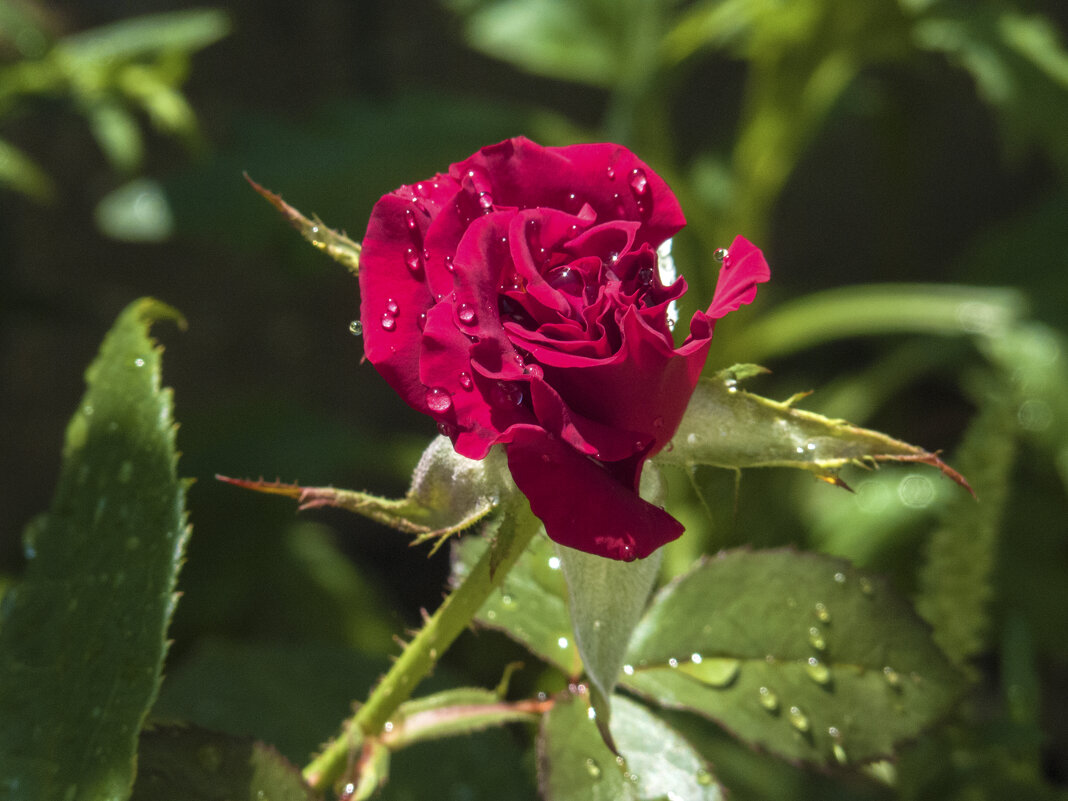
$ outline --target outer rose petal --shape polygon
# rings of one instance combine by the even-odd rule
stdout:
[[[641,499],[633,489],[618,482],[594,461],[580,454],[568,445],[537,428],[522,426],[512,430],[512,442],[506,446],[509,468],[517,485],[530,502],[532,511],[543,523],[550,538],[563,545],[605,557],[627,561],[645,557],[682,534],[684,527],[665,511]]]
[[[713,319],[718,319],[746,304],[750,303],[755,299],[758,283],[766,282],[770,277],[770,271],[761,251],[743,237],[737,236],[727,251],[717,283],[712,302],[706,314]]]

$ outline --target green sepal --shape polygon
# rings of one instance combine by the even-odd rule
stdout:
[[[127,797],[133,780],[138,733],[157,692],[167,645],[166,631],[176,600],[174,589],[187,534],[184,505],[187,482],[178,478],[171,391],[160,387],[161,350],[147,334],[156,319],[182,319],[175,310],[147,297],[131,304],[120,315],[86,374],[87,390],[66,431],[61,472],[51,509],[28,528],[24,543],[28,564],[23,580],[6,594],[0,636],[0,741],[1,790],[22,798],[98,799]]]
[[[714,720],[744,741],[785,758],[825,764],[858,763],[893,756],[897,746],[944,717],[965,686],[962,678],[937,647],[927,624],[881,579],[870,578],[840,559],[783,549],[775,551],[732,551],[702,562],[659,592],[634,634],[620,683],[666,707],[687,709]]]
[[[514,722],[537,723],[546,703],[538,701],[505,702],[493,691],[477,688],[458,688],[405,702],[398,709],[378,740],[394,751],[420,742],[453,736],[470,734],[490,727]]]
[[[882,462],[924,463],[932,466],[971,492],[964,478],[934,454],[881,433],[796,408],[792,405],[805,395],[798,395],[784,402],[778,402],[744,391],[738,381],[761,371],[751,364],[720,371],[712,378],[699,381],[674,438],[656,457],[657,463],[687,466],[707,465],[731,469],[762,467],[789,467],[807,470],[821,480],[848,488],[837,472],[847,464],[871,469]]]
[[[496,447],[481,461],[471,460],[456,453],[447,437],[439,436],[431,442],[414,471],[411,488],[403,499],[388,499],[361,492],[330,487],[312,487],[260,480],[235,479],[217,474],[216,479],[244,488],[266,493],[284,495],[298,500],[301,510],[329,506],[348,510],[415,537],[412,544],[419,544],[432,539],[436,540],[432,553],[451,535],[473,526],[496,508],[505,494],[514,490],[501,449]]]
[[[245,174],[245,178],[255,191],[263,197],[282,214],[289,223],[311,244],[345,267],[354,275],[358,274],[361,249],[361,244],[352,240],[343,232],[336,231],[328,227],[316,215],[310,220],[295,208],[283,200],[281,196],[266,189]]]

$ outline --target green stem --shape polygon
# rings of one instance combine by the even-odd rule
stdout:
[[[531,513],[524,497],[518,496],[501,514],[501,523],[494,546],[487,549],[463,582],[452,592],[409,644],[355,715],[344,723],[342,734],[326,745],[321,753],[303,769],[304,779],[315,789],[320,790],[334,783],[342,776],[351,756],[365,738],[378,737],[389,719],[412,692],[421,680],[428,675],[441,655],[468,626],[482,604],[500,584],[541,525]]]

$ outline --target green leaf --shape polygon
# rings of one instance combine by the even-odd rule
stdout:
[[[20,150],[7,142],[0,140],[0,188],[5,187],[17,191],[39,202],[48,202],[55,195],[55,186],[47,174],[31,159]]]
[[[161,351],[147,335],[153,320],[180,317],[174,310],[152,299],[141,299],[124,309],[86,374],[88,388],[66,431],[61,474],[51,510],[28,530],[25,545],[29,563],[23,582],[5,596],[5,612],[0,631],[0,770],[5,782],[0,789],[21,798],[97,799],[126,797],[132,782],[138,730],[157,692],[166,646],[166,630],[176,599],[173,591],[187,533],[184,510],[185,484],[177,478],[171,392],[160,388]]]
[[[160,51],[173,52],[190,52],[206,47],[229,34],[229,18],[225,12],[215,9],[195,9],[135,17],[68,36],[58,42],[52,55],[72,73],[137,58]]]
[[[567,589],[561,569],[561,561],[552,542],[543,536],[536,536],[505,578],[500,590],[492,594],[477,612],[475,620],[484,627],[500,630],[570,677],[577,677],[583,668],[572,633],[567,603]],[[488,546],[481,537],[467,537],[453,547],[453,584],[457,583],[465,577]]]
[[[983,400],[980,415],[971,423],[958,455],[958,461],[970,474],[982,501],[977,504],[954,499],[941,507],[941,526],[930,538],[925,562],[920,575],[921,590],[917,602],[917,610],[932,625],[936,642],[956,664],[962,665],[981,651],[986,643],[988,612],[987,606],[993,594],[991,580],[1015,456],[1016,410],[1011,398],[1000,395],[1000,389],[994,387]]]
[[[582,696],[562,695],[544,718],[538,740],[539,785],[545,801],[637,801],[647,799],[676,799],[688,801],[711,801],[724,798],[724,792],[706,763],[678,733],[642,706],[624,697],[613,697],[612,734],[621,754],[618,758],[609,750],[589,716],[590,709]]]
[[[611,3],[573,3],[566,0],[498,0],[487,4],[470,15],[467,25],[467,38],[476,49],[535,74],[610,87],[618,77],[619,57],[612,14],[616,9]]]
[[[621,683],[667,707],[689,709],[716,721],[743,740],[789,759],[821,763],[868,761],[892,755],[895,747],[944,715],[962,688],[961,679],[935,645],[927,626],[882,580],[869,578],[839,559],[784,550],[761,552],[733,551],[704,562],[660,592],[636,631]]]
[[[924,463],[935,467],[969,490],[966,480],[931,453],[880,433],[792,407],[795,397],[783,403],[746,392],[738,387],[738,376],[753,375],[753,365],[740,365],[717,373],[714,378],[700,381],[672,442],[656,458],[659,463],[685,466],[710,465],[733,469],[760,467],[793,467],[807,470],[829,483],[846,486],[836,472],[845,465],[874,467],[877,463],[887,461]]]
[[[141,735],[137,778],[131,801],[223,801],[227,799],[259,799],[263,801],[315,801],[317,797],[301,778],[298,770],[270,747],[253,741],[185,726],[167,726],[148,729]]]

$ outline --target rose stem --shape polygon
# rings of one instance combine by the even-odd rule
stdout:
[[[497,588],[540,527],[540,523],[530,512],[525,498],[519,496],[509,509],[505,509],[497,552],[491,547],[487,548],[467,577],[444,601],[402,653],[354,716],[346,721],[339,736],[325,745],[322,751],[303,770],[303,777],[313,789],[320,790],[337,781],[343,773],[353,751],[365,737],[376,737],[400,704],[409,698],[416,685],[430,672],[437,660],[467,626],[493,590]],[[514,534],[509,538],[503,529],[510,521],[514,526]]]

